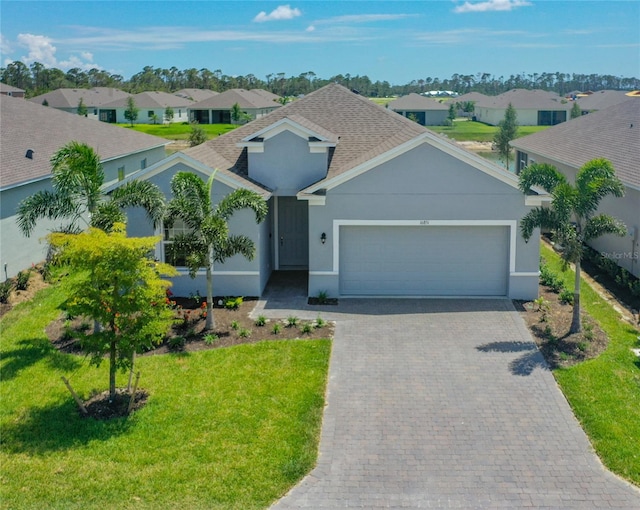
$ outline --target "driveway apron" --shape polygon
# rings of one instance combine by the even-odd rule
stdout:
[[[263,301],[255,313],[276,317],[293,312],[301,318],[336,319],[336,323],[318,462],[314,470],[271,508],[279,510],[295,508],[542,508],[565,509],[640,508],[640,491],[607,471],[600,463],[521,319],[509,300],[407,299],[344,299],[336,307],[310,307],[301,302],[287,310],[282,302],[271,308]]]

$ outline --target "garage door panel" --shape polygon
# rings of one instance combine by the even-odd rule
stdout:
[[[508,227],[463,227],[347,226],[340,229],[340,292],[344,295],[506,295],[508,270]]]

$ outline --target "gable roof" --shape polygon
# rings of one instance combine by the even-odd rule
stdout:
[[[240,107],[245,109],[258,108],[274,108],[282,106],[274,100],[279,96],[271,97],[267,97],[268,91],[262,91],[267,94],[257,93],[255,89],[250,91],[243,89],[230,89],[215,96],[196,103],[190,106],[191,109],[231,109],[234,104],[238,103]]]
[[[119,89],[106,87],[96,87],[91,89],[73,88],[62,88],[39,95],[29,99],[29,101],[40,105],[46,100],[49,107],[56,108],[66,108],[64,109],[76,108],[81,98],[86,107],[98,107],[106,103],[121,99],[125,99],[131,95]]]
[[[25,90],[0,82],[0,93],[17,92],[25,93]]]
[[[618,104],[551,127],[545,130],[512,141],[511,145],[519,150],[537,155],[577,169],[594,158],[605,158],[611,161],[620,180],[628,186],[640,189],[640,98],[634,98]]]
[[[102,161],[104,161],[166,145],[169,140],[121,128],[79,116],[12,97],[2,96],[0,103],[0,189],[5,189],[24,183],[47,178],[51,171],[50,159],[56,151],[69,142],[76,141],[86,143],[97,151]],[[33,158],[24,157],[29,149],[33,150]]]
[[[392,101],[387,104],[388,108],[395,111],[400,110],[417,110],[421,111],[438,110],[449,110],[448,106],[440,102],[420,95],[416,93],[411,93]]]
[[[624,91],[608,90],[602,90],[588,95],[577,98],[577,102],[582,110],[600,110],[619,103],[629,100],[628,93]]]
[[[323,183],[339,183],[341,176],[349,176],[353,172],[360,172],[386,158],[393,157],[422,143],[428,143],[452,154],[479,169],[517,188],[517,177],[510,173],[469,152],[418,124],[359,95],[338,84],[330,84],[262,117],[223,135],[185,151],[188,156],[208,167],[229,171],[249,180],[247,150],[243,143],[279,124],[294,123],[322,136],[328,140],[336,140],[335,147],[330,148],[328,173],[324,179],[306,189],[303,193],[312,193],[321,188]]]
[[[475,107],[487,108],[506,109],[510,103],[514,108],[519,109],[552,110],[570,110],[572,105],[563,98],[555,93],[542,90],[513,89],[497,96],[486,96],[477,100]]]
[[[484,100],[488,100],[491,96],[486,95],[478,92],[470,92],[457,97],[456,100],[458,102],[465,102],[472,101],[476,103]]]
[[[150,109],[156,109],[169,107],[176,108],[186,108],[195,103],[190,99],[159,91],[147,91],[132,95],[137,108]],[[103,108],[127,108],[128,96],[102,105]]]
[[[194,101],[201,101],[217,95],[220,93],[218,92],[207,89],[185,88],[178,91],[174,92],[174,95]]]

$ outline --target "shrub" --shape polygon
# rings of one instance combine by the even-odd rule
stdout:
[[[289,316],[287,319],[287,327],[291,328],[292,327],[296,327],[298,323],[299,319],[295,316]]]
[[[6,280],[0,284],[0,303],[8,303],[9,298],[13,289],[13,282],[10,280]]]
[[[540,282],[544,285],[550,288],[554,293],[560,293],[564,288],[564,284],[561,278],[546,265],[546,263],[541,263],[540,268]]]
[[[312,332],[313,328],[311,323],[305,323],[302,327],[301,329],[302,333],[306,334],[310,334]]]
[[[219,337],[215,334],[213,334],[209,333],[204,336],[204,343],[207,345],[212,345],[219,340]]]
[[[251,332],[249,329],[245,328],[241,328],[238,333],[241,338],[247,338],[251,336]]]
[[[281,326],[279,323],[275,323],[272,328],[272,332],[275,336],[276,335],[281,332]]]
[[[264,327],[267,321],[266,317],[262,316],[259,316],[255,322],[255,325],[258,327]]]
[[[168,347],[173,350],[178,350],[184,347],[184,346],[186,342],[185,338],[182,336],[176,336],[168,339]]]
[[[326,304],[328,298],[328,294],[327,291],[320,291],[318,294],[317,299],[319,304]]]
[[[568,289],[565,289],[561,291],[559,298],[561,303],[573,305],[574,303],[574,292]]]
[[[228,297],[224,299],[224,307],[227,309],[233,310],[237,310],[243,302],[243,298],[241,297]]]
[[[27,290],[29,282],[30,276],[30,270],[26,270],[24,271],[20,271],[16,276],[16,281],[15,285],[17,290],[21,290],[22,291]]]
[[[231,324],[231,328],[234,330],[239,330],[240,326],[238,321],[237,320],[233,320]]]
[[[315,327],[317,328],[321,328],[325,326],[326,326],[326,321],[319,316],[318,316],[315,322]]]

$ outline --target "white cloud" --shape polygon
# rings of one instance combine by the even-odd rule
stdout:
[[[27,48],[29,54],[20,58],[23,63],[29,65],[37,61],[46,67],[55,68],[66,70],[73,68],[79,68],[84,70],[88,70],[95,67],[99,67],[93,61],[93,53],[86,51],[81,51],[77,52],[80,56],[72,55],[66,60],[59,60],[56,56],[57,48],[53,44],[52,39],[44,35],[24,34],[19,34],[17,38],[17,42],[19,46]]]
[[[0,34],[0,53],[5,54],[5,55],[11,53],[13,50],[9,41],[3,36],[5,35]]]
[[[532,6],[531,2],[524,0],[488,0],[474,3],[466,1],[461,5],[455,7],[454,12],[458,13],[477,12],[502,11],[510,11],[517,7]]]
[[[295,8],[291,9],[290,5],[281,5],[274,10],[268,14],[264,11],[260,12],[253,20],[255,22],[264,22],[278,20],[288,20],[302,15],[302,13],[299,9]]]
[[[408,14],[363,14],[361,15],[347,15],[339,16],[317,21],[317,23],[365,23],[383,21],[390,21],[409,18],[410,17],[415,17],[418,15]]]
[[[313,25],[311,25],[307,27],[306,32],[311,32],[315,31],[315,26]]]

